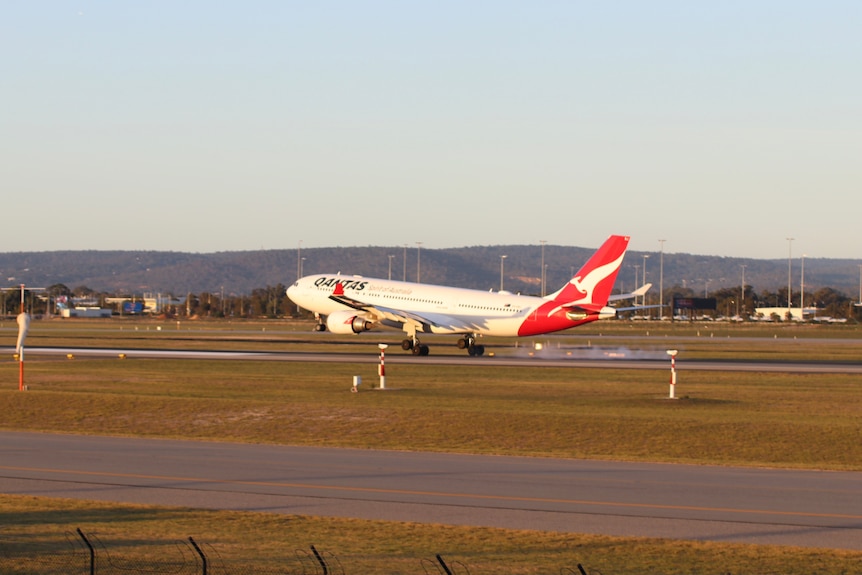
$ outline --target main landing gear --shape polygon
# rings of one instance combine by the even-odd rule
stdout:
[[[483,355],[485,350],[484,345],[476,344],[474,335],[470,335],[460,338],[457,342],[458,349],[466,349],[469,355],[477,357]],[[401,346],[403,350],[408,351],[412,350],[413,355],[420,356],[427,356],[429,353],[429,346],[420,343],[417,337],[414,336],[403,340]]]
[[[421,344],[418,339],[414,337],[415,338],[409,339],[404,339],[401,345],[402,349],[406,351],[412,350],[413,355],[420,356],[427,356],[429,353],[429,348],[427,345]]]
[[[483,345],[475,343],[475,336],[471,335],[459,339],[456,346],[460,349],[467,349],[469,355],[478,357],[483,355],[485,350]]]

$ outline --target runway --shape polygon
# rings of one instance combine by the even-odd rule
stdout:
[[[378,352],[368,353],[229,351],[99,348],[51,347],[34,347],[26,349],[27,357],[33,359],[43,356],[108,357],[116,357],[123,355],[128,358],[155,359],[191,359],[350,363],[379,363]],[[552,354],[514,357],[502,356],[470,357],[465,354],[417,356],[397,352],[385,355],[388,364],[403,363],[433,365],[529,367],[562,367],[600,369],[668,369],[669,363],[666,356],[649,359],[634,359],[615,352],[602,353],[592,350],[588,352],[562,357]],[[679,370],[773,372],[782,373],[833,373],[862,374],[862,363],[714,360],[678,359],[675,367]],[[0,349],[0,353],[15,353],[13,348]]]
[[[630,536],[654,537],[862,550],[862,473],[826,472],[488,456],[291,447],[204,442],[7,432],[0,432],[0,492],[11,494],[278,513]]]

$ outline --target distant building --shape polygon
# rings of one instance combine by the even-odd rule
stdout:
[[[177,298],[172,296],[160,294],[144,293],[142,298],[137,296],[121,297],[112,297],[106,298],[106,303],[118,306],[121,314],[126,315],[131,315],[150,314],[154,315],[161,314],[170,308],[185,304],[185,298]]]
[[[107,308],[91,307],[78,307],[74,308],[63,308],[59,310],[61,317],[68,318],[110,318],[112,315],[112,310]]]
[[[788,311],[790,312],[790,319],[793,321],[804,321],[806,317],[813,320],[818,309],[816,308],[790,308],[786,307],[769,307],[755,308],[755,314],[764,319],[768,319],[775,315],[785,321]]]

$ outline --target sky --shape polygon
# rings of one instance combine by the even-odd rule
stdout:
[[[596,247],[610,234],[631,235],[631,250],[769,259],[789,257],[862,258],[858,237],[862,139],[862,3],[854,1],[478,1],[146,1],[48,0],[4,3],[0,26],[0,179],[3,193],[0,251],[153,250],[200,252],[350,246],[421,246],[425,249],[486,245],[537,244]]]

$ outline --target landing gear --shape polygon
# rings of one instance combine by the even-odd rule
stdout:
[[[324,317],[317,314],[315,314],[318,323],[314,326],[313,330],[317,332],[323,332],[327,330],[326,325]]]
[[[484,353],[484,345],[478,344],[475,343],[475,336],[469,335],[461,338],[457,341],[457,347],[460,349],[467,349],[469,356],[482,356]]]
[[[414,338],[415,339],[403,339],[401,346],[404,351],[412,350],[413,355],[418,356],[428,356],[430,351],[428,346],[420,343],[418,339]]]

